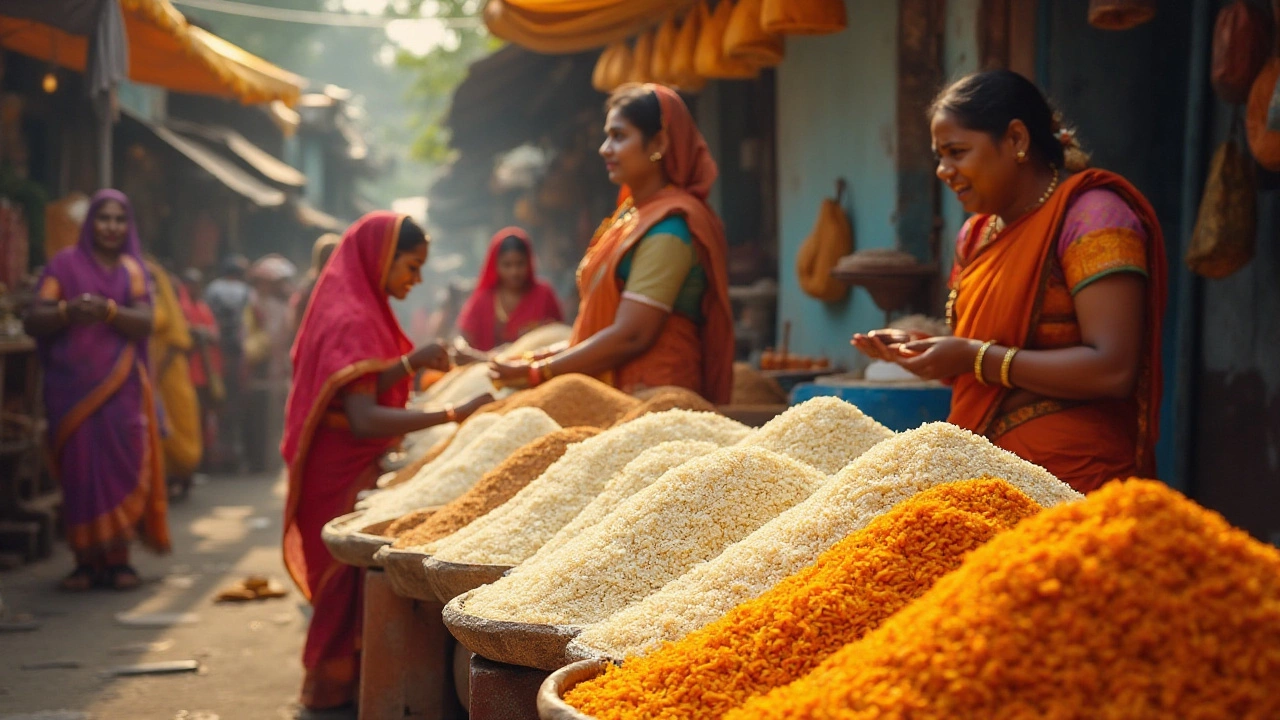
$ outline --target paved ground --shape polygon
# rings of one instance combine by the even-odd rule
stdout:
[[[58,592],[55,583],[73,567],[65,546],[52,559],[0,574],[0,594],[11,612],[30,612],[41,624],[38,631],[0,634],[0,720],[27,719],[56,720],[277,720],[294,718],[301,673],[299,657],[306,624],[305,607],[282,567],[279,549],[283,485],[270,478],[214,478],[194,488],[190,499],[172,506],[170,515],[175,551],[162,559],[139,550],[134,562],[146,581],[143,587],[128,593],[100,590],[78,595]],[[219,589],[250,574],[265,574],[287,585],[290,597],[239,605],[215,604],[212,600]],[[137,663],[198,659],[201,669],[193,674],[120,678],[105,676],[110,668]],[[199,617],[192,624],[155,628],[127,627],[116,620],[119,613],[192,613]],[[59,663],[73,666],[40,669],[34,665]]]

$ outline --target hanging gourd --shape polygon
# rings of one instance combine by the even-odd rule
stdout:
[[[759,69],[749,63],[724,56],[724,41],[733,10],[733,4],[728,0],[720,0],[714,12],[707,11],[704,3],[700,9],[704,14],[701,19],[701,28],[696,57],[696,70],[701,77],[720,79],[749,79],[757,76]]]
[[[761,23],[766,32],[782,34],[814,35],[836,33],[844,30],[847,26],[847,12],[843,0],[762,0]]]
[[[1149,21],[1156,15],[1156,0],[1090,0],[1088,11],[1088,20],[1091,25],[1099,29],[1116,31],[1132,29]]]
[[[776,66],[783,60],[785,53],[783,38],[779,35],[765,31],[761,24],[762,0],[740,0],[733,10],[724,38],[724,55],[731,59],[740,60],[759,68]]]
[[[696,92],[704,87],[706,82],[705,77],[698,74],[696,68],[696,57],[701,28],[702,8],[694,7],[686,15],[680,27],[676,40],[672,58],[669,64],[669,69],[673,86],[687,92]]]
[[[676,42],[679,30],[673,14],[660,25],[654,37],[653,55],[650,76],[653,81],[666,85],[677,85],[670,67],[674,57]]]
[[[654,34],[651,30],[637,37],[632,53],[632,59],[631,70],[627,77],[627,82],[636,83],[646,83],[652,80],[650,74],[652,63]]]

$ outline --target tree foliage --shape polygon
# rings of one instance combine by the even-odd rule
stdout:
[[[441,44],[425,55],[418,56],[401,51],[396,60],[401,67],[412,71],[414,76],[407,98],[412,107],[411,124],[414,134],[411,151],[414,158],[430,164],[443,164],[450,159],[449,133],[442,124],[454,91],[465,78],[470,65],[500,47],[501,42],[491,36],[481,23],[473,26],[454,27],[449,30],[449,41]],[[414,0],[408,16],[417,16],[425,10],[427,15],[445,17],[478,16],[483,8],[484,0]]]

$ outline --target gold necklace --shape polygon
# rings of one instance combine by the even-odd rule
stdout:
[[[1057,189],[1060,177],[1059,171],[1056,166],[1052,166],[1052,178],[1045,191],[1036,202],[1029,206],[1023,211],[1022,216],[1042,207]],[[1006,228],[1002,217],[996,216],[985,227],[977,249],[985,247],[995,240],[997,235]],[[953,329],[955,308],[958,297],[958,288],[951,287],[944,310],[944,316],[948,327]]]

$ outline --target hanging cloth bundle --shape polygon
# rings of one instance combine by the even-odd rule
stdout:
[[[601,55],[593,72],[592,83],[594,88],[605,93],[610,93],[618,87],[626,82],[631,71],[632,61],[632,54],[629,46],[624,40],[609,46]]]
[[[625,43],[621,42],[609,45],[602,51],[593,70],[592,77],[592,85],[594,89],[604,93],[609,93],[618,86],[613,81],[614,66],[617,61],[617,55],[621,52],[627,51]]]
[[[703,13],[701,20],[701,29],[695,61],[697,73],[702,77],[716,79],[749,79],[758,76],[759,69],[746,62],[726,57],[724,53],[724,39],[733,13],[733,4],[728,0],[720,0],[714,13],[708,10],[705,2],[701,3],[699,10]]]
[[[831,273],[841,258],[853,252],[853,237],[849,220],[842,208],[843,197],[846,187],[846,182],[842,179],[837,182],[836,197],[823,200],[818,219],[810,235],[800,247],[797,255],[796,268],[801,288],[808,295],[828,303],[838,302],[846,297],[849,290],[848,286],[832,277]]]
[[[761,15],[761,23],[765,31],[778,34],[814,35],[836,33],[844,30],[847,25],[847,13],[843,0],[763,0]]]
[[[701,28],[702,8],[694,7],[686,15],[679,28],[672,57],[669,64],[669,71],[673,85],[685,92],[697,92],[705,86],[706,78],[698,74],[696,67],[696,60]]]
[[[726,57],[736,60],[740,60],[759,68],[772,67],[781,63],[785,54],[784,40],[780,35],[766,31],[761,25],[762,9],[762,0],[741,0],[734,9],[724,37],[724,53]]]
[[[1246,103],[1253,84],[1271,52],[1272,46],[1272,22],[1265,12],[1247,0],[1236,0],[1218,13],[1213,37],[1211,71],[1211,83],[1216,93],[1224,102],[1235,105]]]
[[[627,78],[627,82],[640,83],[646,83],[651,81],[650,73],[652,67],[654,34],[651,30],[643,33],[636,39],[632,54],[631,70]]]
[[[1257,188],[1253,164],[1238,142],[1236,127],[1238,123],[1233,119],[1228,139],[1219,147],[1214,156],[1185,261],[1192,271],[1207,278],[1221,279],[1239,270],[1253,258],[1256,244],[1256,214]]]
[[[654,37],[652,62],[650,75],[653,82],[671,86],[677,84],[671,69],[671,63],[674,58],[678,29],[674,15],[667,17],[658,29]]]
[[[1097,29],[1118,31],[1131,29],[1147,22],[1154,18],[1156,11],[1156,0],[1090,0],[1088,11],[1088,22]]]

